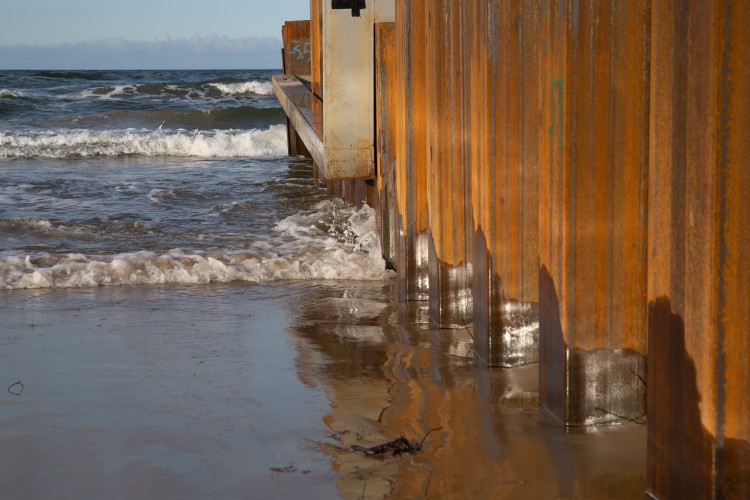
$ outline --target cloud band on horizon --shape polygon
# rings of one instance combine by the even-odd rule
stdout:
[[[46,69],[69,70],[102,69],[231,69],[254,68],[272,69],[281,67],[281,40],[273,37],[251,37],[233,38],[216,35],[194,35],[190,37],[170,39],[168,35],[153,41],[136,41],[119,38],[108,38],[83,42],[54,45],[10,45],[0,46],[0,69],[28,69],[33,70]]]

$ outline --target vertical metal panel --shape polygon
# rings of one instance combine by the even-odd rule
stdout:
[[[283,47],[282,51],[283,63],[283,70],[285,74],[293,74],[304,75],[310,73],[310,21],[286,21],[282,28],[282,35]],[[300,155],[310,157],[310,154],[300,137],[288,119],[286,119],[287,129],[288,155],[293,156]]]
[[[398,213],[396,208],[395,193],[395,142],[397,106],[397,85],[403,83],[397,81],[395,72],[396,68],[395,37],[396,33],[395,23],[375,23],[376,100],[377,188],[377,210],[383,256],[392,265],[396,260],[396,230]]]
[[[396,70],[398,85],[396,96],[398,113],[395,118],[395,176],[397,208],[399,216],[396,220],[399,226],[397,230],[399,247],[397,268],[399,277],[399,294],[402,301],[427,300],[429,288],[427,203],[426,196],[426,111],[425,107],[426,75],[426,36],[425,3],[421,0],[396,0]]]
[[[475,334],[478,356],[492,366],[511,366],[536,361],[538,350],[538,217],[537,213],[540,89],[539,56],[541,45],[539,17],[541,2],[491,0],[480,2],[472,26],[485,31],[487,50],[482,56],[476,55],[474,72],[482,74],[488,81],[479,87],[472,85],[475,115],[486,114],[488,118],[485,130],[472,133],[472,137],[486,150],[473,166],[475,209],[475,261],[479,275],[475,282]]]
[[[750,217],[750,147],[747,139],[750,132],[750,1],[653,2],[653,20],[649,219],[649,260],[648,487],[656,498],[750,498],[750,394],[750,247],[744,230]]]
[[[446,0],[431,0],[426,2],[427,8],[427,115],[427,192],[430,238],[430,320],[440,327],[454,328],[467,326],[472,311],[471,294],[470,240],[466,224],[467,212],[470,208],[470,201],[467,196],[467,188],[470,184],[468,166],[465,162],[464,150],[466,146],[463,68],[461,31],[462,3]]]
[[[322,52],[321,48],[322,44],[323,23],[322,16],[322,4],[323,0],[310,0],[311,12],[311,28],[310,32],[311,46],[311,86],[312,92],[322,100],[324,98],[323,91],[323,67]]]
[[[282,33],[284,48],[284,72],[289,74],[300,75],[309,75],[311,70],[311,54],[310,23],[309,19],[300,21],[287,21],[282,29]]]
[[[490,41],[488,35],[488,0],[478,0],[470,2],[469,18],[465,23],[464,30],[470,34],[470,57],[469,64],[471,79],[470,120],[468,124],[472,139],[470,143],[471,179],[471,196],[473,220],[473,254],[472,258],[473,272],[473,309],[474,359],[480,364],[498,365],[492,358],[497,357],[489,353],[495,350],[494,345],[490,346],[491,332],[495,331],[498,325],[497,302],[497,282],[490,270],[490,253],[486,233],[490,201],[495,198],[488,186],[489,173],[493,170],[488,158],[488,147],[487,130],[489,117],[488,102],[488,94],[491,84],[488,74],[488,66]]]
[[[566,425],[600,424],[625,418],[639,419],[645,411],[646,271],[648,132],[648,58],[650,42],[650,1],[635,0],[607,3],[585,0],[566,3],[550,2],[545,13],[542,49],[547,51],[542,89],[546,95],[544,102],[543,144],[548,148],[541,166],[539,208],[540,240],[540,397],[542,404]]]

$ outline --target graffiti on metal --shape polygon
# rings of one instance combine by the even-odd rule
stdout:
[[[290,54],[295,60],[299,60],[307,62],[311,61],[311,46],[310,41],[298,40],[292,40],[292,48]]]
[[[562,153],[564,148],[564,133],[563,129],[564,123],[564,82],[562,78],[558,79],[553,78],[551,82],[551,93],[553,113],[552,122],[550,123],[549,130],[550,135],[557,135],[559,153]]]

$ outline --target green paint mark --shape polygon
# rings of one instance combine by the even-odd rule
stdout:
[[[564,149],[564,135],[563,131],[564,121],[564,82],[562,78],[558,79],[552,77],[551,82],[551,95],[552,119],[549,128],[549,132],[553,137],[556,133],[558,137],[558,148],[561,155]]]

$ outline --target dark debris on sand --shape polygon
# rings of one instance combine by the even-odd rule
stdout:
[[[353,444],[350,448],[352,451],[361,453],[367,456],[387,456],[396,457],[405,454],[414,454],[422,450],[423,444],[431,432],[440,430],[441,428],[430,429],[420,442],[411,442],[402,435],[398,438],[382,444],[371,447],[366,447]]]

